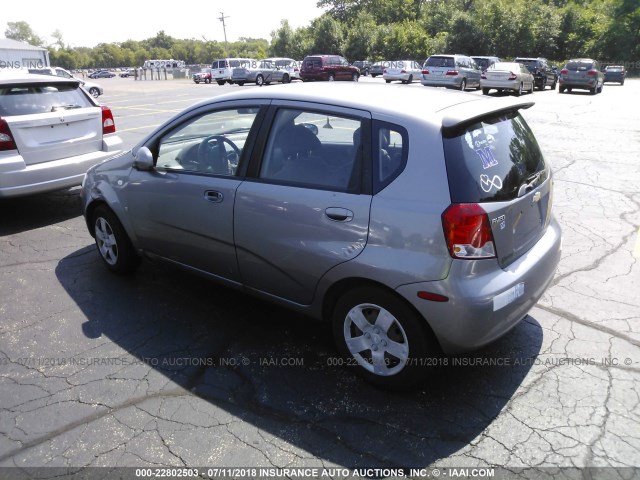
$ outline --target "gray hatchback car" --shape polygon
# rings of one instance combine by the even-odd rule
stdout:
[[[519,110],[533,104],[506,98],[491,99],[438,89],[415,90],[400,86],[351,83],[343,84],[302,84],[238,91],[197,103],[162,125],[131,150],[87,171],[81,196],[87,225],[107,269],[121,274],[132,271],[144,255],[198,272],[226,285],[331,322],[341,361],[378,386],[401,389],[420,383],[438,355],[473,350],[500,338],[528,314],[553,279],[561,252],[561,231],[552,214],[552,172]]]

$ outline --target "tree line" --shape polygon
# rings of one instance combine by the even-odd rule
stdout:
[[[51,63],[70,69],[85,68],[139,66],[147,59],[173,58],[183,60],[188,64],[209,64],[212,60],[226,56],[258,58],[281,56],[301,60],[306,54],[319,53],[341,54],[350,60],[414,59],[420,61],[435,53],[464,53],[472,55],[495,55],[506,59],[518,56],[541,56],[561,63],[569,58],[584,57],[595,58],[606,64],[625,64],[628,70],[640,71],[640,3],[636,0],[319,0],[317,5],[326,11],[307,26],[293,29],[285,19],[272,31],[270,42],[266,39],[243,38],[229,43],[196,39],[175,39],[161,31],[154,37],[140,41],[128,40],[121,43],[104,43],[91,48],[65,46],[62,33],[57,29],[52,35],[56,42],[50,48]],[[43,46],[43,41],[30,28],[26,22],[9,22],[5,37]]]

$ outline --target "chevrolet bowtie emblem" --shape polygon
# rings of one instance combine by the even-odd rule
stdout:
[[[533,197],[533,201],[534,203],[539,201],[541,198],[541,194],[539,191],[535,193]]]

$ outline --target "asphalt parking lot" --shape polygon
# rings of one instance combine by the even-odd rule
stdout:
[[[553,285],[522,324],[492,346],[465,356],[448,358],[422,391],[402,394],[378,391],[338,364],[329,327],[161,264],[145,262],[132,278],[107,274],[82,218],[78,189],[0,202],[0,479],[19,474],[29,467],[50,467],[26,474],[48,479],[60,474],[53,466],[78,471],[85,467],[194,467],[202,477],[224,472],[206,470],[221,467],[334,469],[332,477],[342,478],[343,469],[368,469],[365,476],[381,478],[403,467],[411,477],[455,476],[467,467],[467,477],[498,466],[495,477],[640,478],[640,129],[640,80],[628,79],[623,87],[606,83],[602,95],[564,94],[549,90],[528,95],[537,105],[523,112],[555,173],[554,211],[563,228],[563,256]],[[195,84],[189,80],[151,81],[115,78],[98,80],[106,92],[99,100],[113,109],[119,134],[130,148],[163,121],[199,99],[241,87]],[[382,79],[364,78],[360,81],[383,83]],[[417,83],[404,88],[426,88]]]

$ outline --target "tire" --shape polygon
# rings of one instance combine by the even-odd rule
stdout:
[[[518,88],[515,92],[515,95],[519,97],[522,95],[523,91],[523,85],[521,82]]]
[[[282,79],[282,83],[285,84],[287,84],[291,82],[291,80],[288,74],[284,74]]]
[[[328,77],[328,81],[335,81],[335,75],[332,73],[330,73]]]
[[[558,91],[559,91],[560,94],[563,94],[565,91],[565,87],[561,86],[560,86]]]
[[[406,83],[409,84],[413,83],[413,76],[411,73]]]
[[[571,87],[567,87],[567,91],[568,93],[572,93],[572,89]]]
[[[489,93],[490,89],[485,87],[486,88],[482,88],[482,91],[483,95],[489,95]]]
[[[199,80],[194,80],[195,83],[198,84],[200,83]]]
[[[352,76],[352,81],[357,82],[359,81],[359,75],[357,73],[353,73]]]
[[[556,90],[557,81],[555,78],[551,86],[551,90]]]
[[[242,86],[246,83],[244,81],[240,81],[236,83],[240,86]]]
[[[205,84],[209,84],[211,83],[211,79],[205,79],[205,83],[204,81]]]
[[[108,269],[114,273],[125,274],[132,272],[139,265],[140,257],[136,254],[135,250],[122,225],[115,214],[106,205],[101,205],[95,208],[92,218],[93,231],[97,248],[101,258]]]
[[[534,92],[534,82],[531,82],[531,86],[528,92],[529,94],[533,94]]]
[[[624,85],[624,81],[623,79],[620,83],[621,87],[622,86]]]
[[[594,87],[589,90],[589,91],[591,95],[595,95],[597,92],[597,87]]]
[[[89,93],[95,98],[98,98],[100,94],[100,93],[98,89],[99,88],[93,87],[89,89]]]
[[[391,80],[387,79],[384,81],[388,84],[391,83]]]
[[[338,350],[350,366],[368,382],[381,387],[394,390],[406,390],[416,386],[424,380],[428,371],[418,360],[439,355],[440,351],[433,335],[422,317],[417,314],[410,305],[390,291],[377,287],[359,287],[347,292],[338,300],[332,314],[333,330],[335,340]]]
[[[459,90],[461,91],[465,91],[466,87],[466,79],[463,78],[460,85]]]
[[[264,84],[264,77],[262,75],[258,75],[256,78],[256,85],[259,86],[263,86]]]
[[[602,93],[604,85],[604,82],[597,90],[598,95],[599,94]]]
[[[216,81],[219,86],[223,86],[225,83],[225,81],[223,80],[219,80],[217,81]]]

